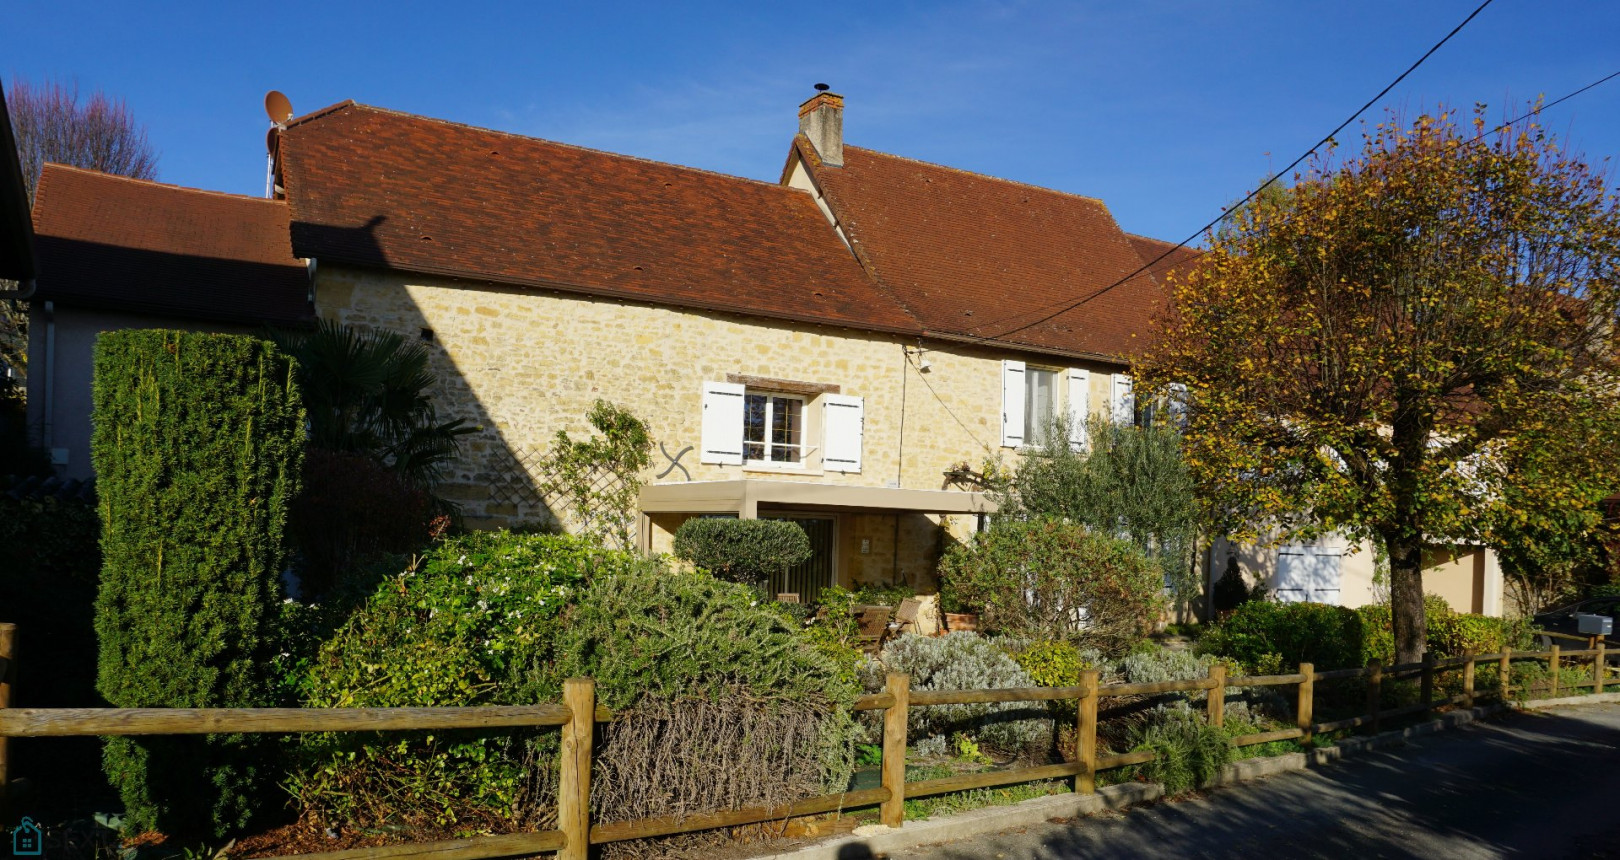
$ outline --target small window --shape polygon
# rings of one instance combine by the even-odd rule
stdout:
[[[1026,369],[1025,426],[1026,444],[1038,447],[1044,446],[1048,440],[1055,412],[1054,388],[1056,375],[1053,370],[1030,367]]]
[[[801,396],[749,392],[745,396],[744,408],[743,449],[745,460],[750,463],[795,467],[803,465],[806,453],[803,446],[805,402]]]

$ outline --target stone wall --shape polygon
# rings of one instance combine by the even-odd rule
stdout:
[[[923,375],[905,360],[906,341],[898,336],[621,301],[570,293],[521,289],[324,264],[317,269],[316,306],[321,317],[364,328],[390,329],[431,342],[442,418],[462,417],[479,426],[441,491],[462,506],[469,525],[485,526],[552,521],[550,506],[534,491],[539,478],[526,466],[562,429],[576,435],[589,433],[584,416],[598,397],[614,402],[644,419],[668,456],[694,446],[662,480],[654,477],[671,463],[656,447],[649,481],[767,478],[858,485],[940,489],[946,469],[963,461],[978,469],[990,457],[1010,463],[1016,452],[1000,447],[1001,358],[1019,358],[1048,367],[1063,363],[1037,356],[943,344],[929,344],[930,371]],[[866,399],[862,472],[853,474],[820,471],[817,461],[802,470],[768,470],[698,463],[703,381],[725,381],[730,373],[839,386],[841,393]],[[1092,410],[1106,408],[1113,365],[1084,365],[1092,371]]]

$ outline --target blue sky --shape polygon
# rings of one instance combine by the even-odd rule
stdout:
[[[125,98],[151,132],[164,182],[251,194],[263,193],[264,92],[286,91],[299,114],[345,99],[774,182],[796,127],[796,106],[822,80],[847,97],[845,132],[848,143],[1105,199],[1125,230],[1180,240],[1330,130],[1471,11],[1478,0],[1237,2],[649,3],[81,3],[60,0],[9,5],[3,16],[8,37],[0,75],[64,79]],[[1601,0],[1498,0],[1385,100],[1384,106],[1406,110],[1487,102],[1495,116],[1542,93],[1554,98],[1620,69],[1620,4]],[[1548,113],[1546,123],[1596,161],[1620,152],[1619,78]]]

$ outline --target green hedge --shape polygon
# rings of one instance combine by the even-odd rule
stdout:
[[[267,671],[284,557],[283,537],[289,501],[297,491],[305,428],[305,415],[293,379],[293,363],[268,342],[245,336],[128,329],[100,335],[94,349],[92,460],[97,474],[103,566],[95,620],[100,646],[97,689],[115,707],[232,707],[264,704],[269,696]],[[245,825],[260,803],[274,792],[254,741],[236,736],[108,740],[104,758],[108,778],[123,796],[128,829],[221,835]]]
[[[1389,665],[1395,658],[1389,605],[1375,604],[1353,609],[1316,603],[1282,603],[1254,600],[1237,608],[1229,617],[1208,629],[1198,643],[1201,651],[1237,659],[1249,671],[1259,673],[1286,672],[1301,662],[1310,662],[1318,670],[1360,667],[1375,659]],[[1442,598],[1431,594],[1425,598],[1428,649],[1438,657],[1458,656],[1471,649],[1479,653],[1497,653],[1504,647],[1520,648],[1529,646],[1528,622],[1454,612]]]
[[[724,580],[749,584],[765,583],[771,575],[808,560],[813,552],[807,536],[800,525],[784,520],[741,519],[725,517],[695,517],[684,522],[676,531],[673,547],[676,556]]]
[[[467,706],[557,701],[561,686],[551,666],[560,617],[588,580],[656,566],[654,561],[568,536],[478,531],[439,543],[411,567],[402,559],[380,565],[376,573],[339,586],[326,605],[311,608],[318,638],[322,614],[344,616],[348,590],[367,589],[359,604],[316,648],[316,656],[291,669],[289,685],[302,690],[304,705],[315,707]],[[313,735],[301,737],[301,764],[290,785],[304,815],[321,826],[382,827],[401,822],[428,828],[493,820],[515,820],[532,813],[526,809],[525,759],[556,740],[554,730],[522,733],[454,732]]]

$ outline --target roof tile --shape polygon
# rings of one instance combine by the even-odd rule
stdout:
[[[311,319],[307,269],[291,252],[288,207],[283,202],[174,186],[49,163],[42,172],[33,212],[39,260],[38,298],[83,306],[201,320],[249,324],[302,322]]]
[[[805,192],[787,187],[347,103],[290,123],[280,142],[282,175],[292,210],[293,247],[301,255],[362,265],[884,331],[919,333],[918,322],[870,281]]]

